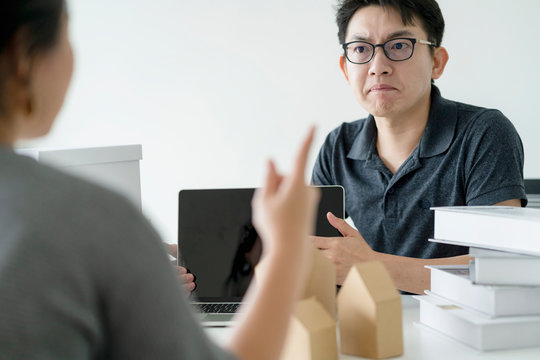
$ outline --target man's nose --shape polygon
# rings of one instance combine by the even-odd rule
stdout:
[[[389,75],[392,71],[391,60],[387,58],[382,47],[376,47],[374,51],[373,57],[370,62],[369,75]]]

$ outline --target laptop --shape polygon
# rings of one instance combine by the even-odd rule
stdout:
[[[194,305],[203,326],[227,326],[232,324],[231,319],[240,305],[249,285],[262,252],[262,243],[251,221],[251,202],[255,189],[250,188],[200,189],[183,190],[179,191],[178,232],[178,264],[188,269],[195,277],[196,288],[190,295],[190,302]],[[326,218],[326,214],[329,210],[335,215],[344,218],[344,189],[340,186],[321,186],[321,196],[317,216],[315,235],[322,236],[342,236],[339,232],[331,226]]]

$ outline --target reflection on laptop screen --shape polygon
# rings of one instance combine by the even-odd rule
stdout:
[[[251,222],[251,201],[255,188],[247,189],[224,189],[182,190],[179,194],[179,214],[178,231],[179,263],[196,276],[197,289],[192,293],[192,300],[202,302],[239,302],[245,294],[262,251],[261,241]],[[327,221],[326,214],[330,210],[337,216],[344,217],[344,196],[342,187],[322,187],[321,200],[317,217],[316,236],[341,236]]]
[[[251,199],[255,189],[214,189],[212,190],[182,190],[179,195],[179,254],[184,266],[196,276],[197,287],[193,294],[201,301],[212,301],[218,298],[222,301],[239,301],[243,296],[252,276],[254,266],[258,260],[252,263],[248,260],[250,252],[254,249],[256,232],[251,224]]]

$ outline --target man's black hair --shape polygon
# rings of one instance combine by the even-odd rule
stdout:
[[[338,28],[338,36],[340,44],[344,44],[347,32],[348,25],[352,17],[358,10],[371,5],[379,6],[388,9],[395,9],[401,16],[404,25],[410,25],[414,24],[416,20],[420,22],[418,25],[426,32],[428,41],[435,43],[437,47],[441,45],[443,36],[445,23],[439,6],[435,0],[340,0],[337,6],[336,21]]]

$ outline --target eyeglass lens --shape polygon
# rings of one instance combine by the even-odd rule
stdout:
[[[406,60],[412,56],[414,45],[412,41],[408,39],[392,39],[383,44],[384,53],[390,60],[397,61]],[[367,42],[357,41],[359,42],[354,42],[347,46],[347,58],[354,63],[365,63],[370,61],[373,56],[375,46]]]

